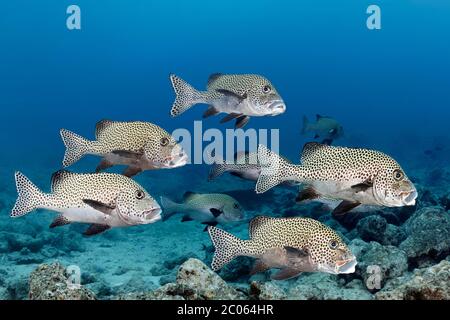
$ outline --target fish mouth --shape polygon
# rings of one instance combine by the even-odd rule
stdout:
[[[286,110],[286,106],[283,100],[273,100],[268,106],[271,112],[270,114],[273,116],[275,116],[284,113]]]
[[[143,215],[146,223],[153,223],[161,219],[161,216],[162,210],[160,207],[156,207],[149,210],[143,212]]]
[[[349,274],[354,273],[356,269],[357,261],[355,257],[353,255],[353,257],[349,259],[339,260],[336,263],[336,273],[339,274]]]
[[[188,159],[188,155],[184,152],[183,151],[177,154],[166,158],[164,162],[165,167],[168,168],[175,168],[183,166],[187,164]]]
[[[403,204],[407,206],[413,206],[416,204],[416,200],[418,196],[418,194],[416,190],[411,190],[413,191],[406,192],[402,192],[401,195]]]

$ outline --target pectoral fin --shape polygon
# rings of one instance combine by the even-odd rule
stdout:
[[[144,153],[143,151],[136,152],[123,150],[115,150],[111,152],[111,153],[125,158],[138,160],[139,158],[140,160]]]
[[[236,119],[235,127],[236,129],[244,127],[250,120],[250,117],[248,116],[242,116]]]
[[[309,254],[307,250],[297,248],[286,246],[284,248],[289,259],[290,258],[304,258],[309,257]]]
[[[127,177],[131,177],[130,178],[136,175],[141,172],[142,172],[142,169],[139,167],[133,166],[129,166],[121,173]]]
[[[238,100],[238,103],[240,103],[247,98],[247,94],[240,95],[236,93],[226,89],[216,89],[216,91],[226,96],[232,97]]]
[[[373,182],[369,181],[371,180],[366,180],[365,182],[358,184],[352,186],[351,188],[356,192],[363,192],[373,187]]]
[[[258,273],[261,273],[266,271],[271,268],[262,261],[263,260],[257,259],[254,264],[252,270],[250,271],[250,275],[254,275]]]
[[[242,114],[238,113],[231,113],[229,114],[222,119],[221,119],[220,123],[225,123],[234,119],[242,116]]]
[[[95,224],[91,224],[87,230],[83,233],[86,236],[91,236],[99,234],[104,232],[111,228],[107,225]]]
[[[211,106],[204,112],[203,117],[203,118],[207,118],[218,114],[220,112],[212,106]]]
[[[302,272],[295,269],[287,268],[285,268],[280,270],[273,275],[271,277],[272,280],[285,280],[295,278]]]
[[[218,209],[214,208],[210,208],[210,211],[216,219],[218,217],[222,214],[223,214],[223,210]]]
[[[108,160],[102,159],[102,160],[99,164],[96,169],[96,173],[100,172],[109,168],[113,166],[114,164]]]
[[[99,201],[87,199],[83,199],[82,201],[94,209],[103,213],[107,215],[111,215],[112,213],[116,208],[117,207],[113,206],[99,202]]]
[[[229,175],[237,176],[235,177],[243,178],[243,173],[239,172],[232,171],[228,172],[231,174]]]
[[[319,198],[319,195],[314,188],[310,187],[308,187],[300,191],[296,199],[296,202],[300,202],[308,200],[311,200]]]
[[[334,210],[332,213],[332,215],[336,217],[341,216],[345,214],[351,210],[362,204],[358,202],[342,201]]]
[[[309,251],[305,249],[300,248],[288,247],[284,247],[285,250],[289,268],[294,269],[298,272],[311,272],[316,269],[312,263]]]
[[[181,222],[188,222],[193,220],[193,219],[186,215],[184,217],[183,215]]]
[[[50,225],[49,228],[53,228],[66,225],[71,223],[66,217],[62,215],[58,215],[53,221]]]

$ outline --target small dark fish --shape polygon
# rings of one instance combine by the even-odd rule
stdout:
[[[184,195],[183,203],[177,203],[167,198],[161,197],[161,202],[164,210],[163,219],[166,220],[173,215],[177,213],[183,214],[182,222],[194,220],[207,225],[225,224],[243,219],[243,209],[237,200],[225,194],[199,194],[191,192],[186,192]]]
[[[315,123],[309,122],[306,116],[303,117],[303,123],[302,134],[307,134],[305,133],[311,132],[315,134],[314,138],[316,139],[321,138],[323,144],[331,145],[333,141],[342,137],[343,137],[344,133],[343,127],[334,119],[330,117],[321,116],[317,114]]]

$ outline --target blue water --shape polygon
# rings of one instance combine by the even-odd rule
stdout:
[[[280,152],[296,162],[303,144],[313,138],[300,135],[302,115],[307,115],[311,120],[318,114],[333,116],[344,126],[346,136],[336,144],[383,150],[396,158],[412,177],[420,170],[448,165],[450,135],[448,129],[450,114],[450,3],[444,0],[352,1],[313,0],[299,1],[252,0],[242,1],[152,1],[98,0],[54,1],[50,0],[28,1],[2,1],[0,8],[0,144],[2,148],[0,163],[2,169],[1,190],[8,190],[8,199],[3,200],[2,216],[7,217],[14,195],[13,171],[21,170],[44,189],[48,191],[50,174],[60,168],[64,150],[59,134],[59,128],[66,128],[88,138],[93,138],[95,123],[101,119],[150,121],[170,131],[179,128],[193,129],[193,120],[200,120],[206,106],[196,106],[178,118],[170,118],[169,111],[174,98],[168,77],[170,73],[178,74],[197,88],[203,89],[210,73],[256,73],[268,77],[286,101],[287,113],[276,117],[253,118],[246,128],[280,128]],[[156,196],[166,193],[174,197],[192,189],[206,191],[207,166],[189,166],[172,171],[146,172],[137,178]],[[81,7],[82,29],[70,31],[66,28],[66,7],[74,2]],[[371,4],[380,5],[382,12],[382,30],[368,30],[366,26],[366,8]],[[75,171],[91,171],[99,159],[89,156],[70,168]],[[225,129],[233,126],[219,124],[220,117],[204,120],[203,127]],[[443,146],[432,159],[423,154],[425,150]],[[37,222],[46,225],[51,222],[47,219]],[[220,191],[220,184],[214,184],[215,191]],[[252,190],[252,183],[243,185]],[[152,178],[157,179],[158,185],[152,183]]]

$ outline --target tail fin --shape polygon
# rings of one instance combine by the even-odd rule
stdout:
[[[295,180],[301,182],[300,177],[292,176],[292,170],[289,170],[297,167],[284,159],[277,154],[273,153],[263,145],[259,145],[258,150],[258,159],[261,165],[261,173],[256,184],[255,192],[259,194],[263,193],[285,181],[291,180]]]
[[[70,131],[65,129],[61,129],[60,132],[63,142],[66,147],[66,150],[63,161],[63,167],[67,167],[78,161],[81,158],[89,151],[90,142],[82,137]]]
[[[217,163],[213,165],[209,173],[208,180],[210,181],[216,178],[221,175],[227,171],[227,165],[225,164],[219,164]]]
[[[303,116],[303,123],[301,133],[303,135],[307,133],[309,124],[308,118],[305,116]]]
[[[230,262],[235,258],[243,254],[244,245],[244,241],[218,228],[211,226],[209,226],[207,230],[210,236],[212,242],[215,248],[215,251],[212,262],[211,267],[213,271],[217,271],[221,269],[224,265]]]
[[[11,212],[10,216],[14,218],[23,216],[32,211],[36,209],[44,203],[45,194],[40,191],[27,177],[20,172],[16,172],[15,175],[16,185],[18,196],[14,207]]]
[[[175,117],[183,113],[195,104],[205,102],[204,93],[198,91],[185,81],[177,76],[171,73],[170,78],[174,91],[176,95],[175,101],[170,112],[171,116]]]
[[[179,204],[177,203],[176,203],[170,199],[165,197],[161,197],[160,200],[161,200],[161,204],[163,208],[162,221],[165,221],[177,212]]]

